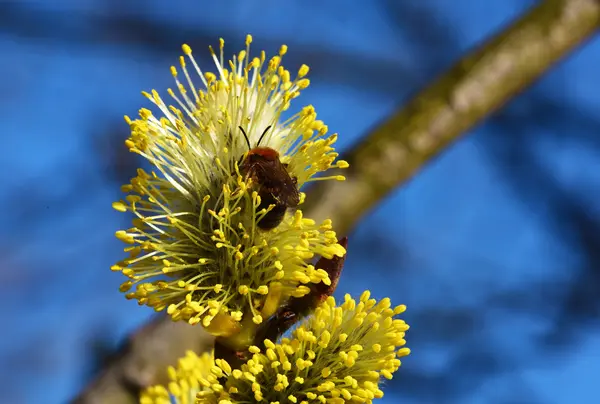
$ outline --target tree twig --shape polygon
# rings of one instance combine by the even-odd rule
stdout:
[[[321,182],[313,187],[307,202],[311,217],[318,221],[326,217],[331,218],[338,232],[345,234],[349,232],[358,219],[395,188],[409,179],[428,161],[437,155],[463,134],[531,84],[555,63],[595,33],[600,25],[600,0],[545,0],[511,25],[459,61],[438,79],[419,93],[394,115],[384,121],[343,156],[351,165],[343,173],[348,179],[343,182],[329,183]]]
[[[302,207],[307,216],[318,220],[328,217],[332,219],[339,234],[346,234],[364,213],[396,187],[408,179],[423,165],[461,135],[529,85],[555,63],[595,33],[600,24],[600,0],[546,0],[463,59],[436,81],[421,92],[403,108],[376,128],[343,157],[351,163],[351,168],[343,173],[348,179],[344,182],[321,182],[310,189],[309,205]],[[160,380],[167,364],[174,364],[186,349],[200,350],[211,342],[201,328],[172,322],[168,318],[161,316],[137,332],[98,378],[88,386],[74,402],[81,403],[131,403],[137,400],[136,395],[139,389]]]

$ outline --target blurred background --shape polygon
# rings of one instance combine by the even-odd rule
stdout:
[[[211,65],[206,47],[225,37],[228,56],[242,48],[246,32],[254,35],[253,50],[274,54],[283,42],[290,47],[283,64],[293,72],[304,62],[311,67],[311,86],[291,107],[295,110],[312,103],[332,132],[340,132],[339,147],[342,152],[475,45],[523,13],[534,0],[445,0],[405,1],[385,0],[275,1],[163,2],[100,0],[12,1],[0,1],[0,134],[4,148],[0,163],[0,229],[0,289],[3,333],[0,342],[0,403],[66,403],[86,385],[125,337],[149,319],[153,311],[126,300],[117,290],[123,276],[108,269],[123,256],[121,243],[112,236],[117,229],[128,226],[127,217],[112,210],[111,202],[120,198],[119,186],[130,179],[141,162],[122,145],[129,131],[122,117],[148,104],[139,91],[155,88],[164,92],[172,83],[168,67],[176,63],[183,42],[190,44],[203,68]],[[466,136],[380,204],[350,235],[350,251],[337,295],[358,294],[367,286],[377,298],[389,296],[395,304],[406,303],[410,329],[408,340],[413,352],[386,388],[383,403],[591,403],[600,402],[600,204],[600,90],[600,38],[594,39],[553,69],[535,85]]]

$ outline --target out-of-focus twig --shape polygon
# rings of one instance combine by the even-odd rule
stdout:
[[[178,358],[184,356],[186,351],[191,349],[200,352],[209,349],[212,344],[212,339],[199,327],[194,327],[184,322],[174,322],[164,316],[160,316],[138,330],[114,356],[100,375],[75,399],[72,403],[101,404],[111,403],[120,404],[138,403],[140,390],[144,387],[157,382],[167,383],[166,368],[170,365],[175,364]]]
[[[336,183],[322,182],[310,189],[309,204],[303,208],[307,216],[319,219],[331,217],[339,234],[346,234],[360,217],[391,191],[409,178],[425,163],[513,96],[523,90],[556,62],[596,32],[600,24],[600,0],[547,0],[542,2],[523,17],[461,60],[445,74],[421,92],[403,108],[379,126],[344,156],[351,164],[351,168],[344,171],[348,181]],[[201,328],[172,323],[166,317],[159,317],[151,324],[141,329],[110,363],[102,375],[85,389],[75,403],[111,403],[115,404],[135,402],[137,391],[144,386],[156,382],[167,364],[174,364],[186,349],[200,350],[210,341]]]
[[[314,186],[307,201],[311,217],[318,220],[328,217],[332,219],[338,232],[345,234],[357,223],[358,219],[391,191],[414,175],[416,171],[460,136],[525,88],[563,57],[595,33],[600,25],[600,0],[545,0],[510,26],[463,58],[437,80],[420,92],[394,115],[384,121],[343,156],[350,164],[350,168],[342,172],[348,179],[343,182],[321,182]]]

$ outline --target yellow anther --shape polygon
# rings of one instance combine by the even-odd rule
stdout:
[[[127,206],[123,201],[119,201],[117,202],[113,202],[112,206],[113,208],[114,209],[121,212],[126,212],[127,210]]]
[[[305,65],[307,64],[302,64],[298,72],[298,77],[301,78],[307,75],[309,71],[309,66]]]
[[[118,230],[120,231],[115,232],[115,236],[120,240],[124,242],[129,244],[133,244],[135,241],[133,236],[122,230]]]
[[[209,84],[215,81],[216,79],[216,75],[210,72],[206,72],[204,75],[206,80]]]
[[[299,89],[303,89],[307,88],[310,84],[310,80],[305,78],[304,78],[300,80],[296,83],[296,85]]]

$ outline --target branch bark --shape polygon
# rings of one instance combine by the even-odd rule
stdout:
[[[463,58],[436,81],[421,92],[399,111],[377,127],[343,156],[351,165],[350,169],[344,170],[347,180],[343,182],[319,182],[309,190],[308,204],[303,208],[307,216],[320,220],[328,217],[332,219],[339,234],[346,234],[368,210],[395,188],[413,176],[421,166],[445,149],[452,142],[529,85],[555,63],[595,33],[600,25],[600,0],[546,0],[477,49]],[[160,316],[132,336],[130,340],[108,365],[103,373],[84,390],[74,403],[135,403],[139,389],[160,381],[168,364],[174,364],[186,349],[203,350],[213,341],[200,328],[172,322],[164,316]]]
[[[420,92],[394,115],[384,121],[343,156],[350,164],[350,168],[341,173],[348,179],[343,182],[320,182],[312,188],[307,203],[310,216],[317,221],[327,217],[331,218],[339,234],[347,234],[363,215],[395,188],[411,178],[427,161],[436,156],[460,136],[531,84],[556,62],[593,35],[600,26],[600,0],[545,0],[511,25],[459,61],[437,80]]]

